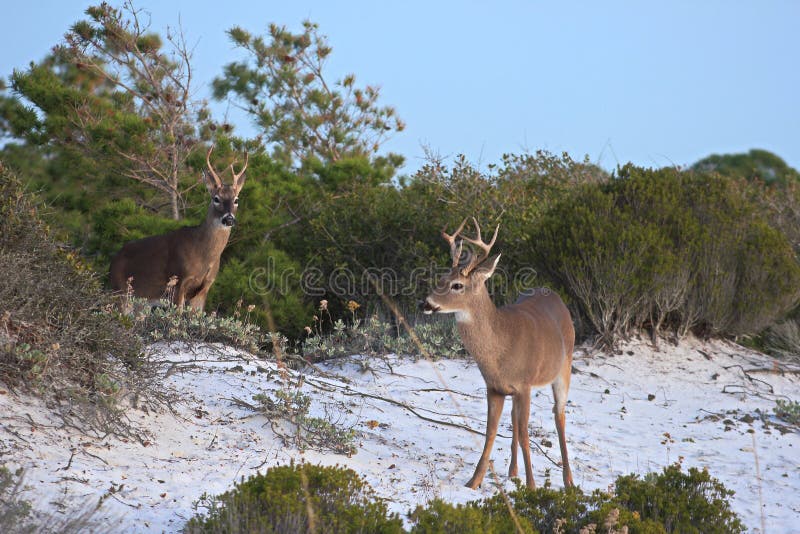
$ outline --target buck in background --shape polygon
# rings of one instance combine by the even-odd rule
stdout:
[[[499,224],[489,244],[483,242],[477,221],[474,217],[477,239],[458,238],[466,222],[466,218],[452,236],[441,231],[451,250],[452,266],[449,272],[442,276],[424,304],[425,313],[454,313],[459,333],[466,348],[476,361],[486,384],[488,411],[484,449],[473,475],[466,485],[473,489],[479,487],[486,473],[506,395],[512,396],[512,448],[509,477],[517,477],[517,448],[521,445],[527,485],[533,487],[534,481],[531,463],[528,425],[530,413],[531,388],[552,384],[555,405],[553,409],[562,458],[564,487],[573,486],[565,434],[565,408],[570,382],[572,355],[575,335],[570,313],[558,295],[544,288],[530,291],[520,296],[515,303],[498,309],[492,302],[485,283],[495,271],[500,255],[489,256],[498,234]],[[468,254],[465,262],[460,263],[463,240],[477,246],[483,254]]]
[[[182,307],[186,304],[195,309],[203,310],[208,292],[218,273],[221,255],[229,239],[238,206],[238,195],[245,182],[243,175],[247,167],[247,154],[243,167],[237,174],[232,165],[233,185],[224,185],[210,162],[213,145],[207,153],[206,161],[208,169],[204,176],[204,181],[211,198],[205,221],[198,226],[184,227],[168,233],[127,242],[111,261],[110,276],[113,290],[126,291],[130,279],[134,296],[154,301],[164,297],[168,284],[174,284],[167,294],[175,305]]]

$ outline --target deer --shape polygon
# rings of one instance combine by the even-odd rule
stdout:
[[[512,448],[508,476],[514,478],[518,475],[517,452],[521,446],[527,486],[535,487],[531,461],[528,424],[530,415],[531,388],[551,385],[554,398],[553,412],[560,446],[564,487],[574,486],[569,464],[565,430],[565,410],[570,382],[575,333],[570,311],[557,294],[545,287],[524,291],[513,304],[497,308],[490,297],[486,284],[497,268],[501,254],[490,256],[500,228],[499,223],[490,242],[483,241],[477,220],[473,217],[476,234],[475,239],[460,235],[466,223],[466,218],[452,235],[442,230],[442,236],[449,245],[452,261],[450,270],[442,275],[423,303],[423,313],[454,313],[459,334],[466,349],[476,362],[485,382],[488,408],[484,448],[473,475],[465,486],[475,490],[481,485],[487,470],[506,395],[512,397]],[[479,248],[477,255],[466,250],[462,260],[463,241]]]
[[[232,185],[225,185],[211,164],[212,144],[206,155],[207,172],[203,173],[203,181],[211,198],[205,219],[200,225],[183,227],[170,232],[125,243],[111,261],[110,274],[112,288],[118,292],[132,290],[134,296],[146,299],[154,305],[165,295],[165,288],[171,286],[168,297],[180,309],[187,305],[192,309],[203,311],[209,290],[218,274],[221,255],[228,242],[232,228],[235,224],[240,192],[245,182],[244,174],[248,163],[247,152],[241,170],[237,173],[231,163]]]

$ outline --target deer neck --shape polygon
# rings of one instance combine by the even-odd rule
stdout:
[[[205,249],[212,255],[214,254],[219,255],[226,246],[230,236],[231,231],[231,227],[222,225],[218,216],[212,206],[209,206],[206,218],[202,224],[198,227],[199,241],[203,244]]]
[[[476,294],[474,299],[467,310],[456,312],[456,321],[459,332],[466,349],[476,360],[481,368],[483,363],[490,359],[496,358],[498,350],[498,311],[485,288]]]

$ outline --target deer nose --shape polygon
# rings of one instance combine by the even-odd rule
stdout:
[[[434,304],[427,299],[420,303],[420,308],[425,314],[429,314],[437,312],[442,308]]]
[[[228,226],[230,227],[235,225],[236,224],[236,220],[234,216],[230,213],[227,213],[226,215],[222,217],[221,221],[224,226]]]

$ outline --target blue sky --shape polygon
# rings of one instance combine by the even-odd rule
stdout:
[[[224,31],[237,24],[254,33],[264,33],[272,21],[297,31],[305,17],[317,22],[335,50],[328,64],[329,77],[335,80],[352,71],[360,85],[377,84],[382,88],[382,103],[395,106],[408,127],[384,146],[407,157],[404,172],[411,173],[423,163],[423,144],[447,158],[461,153],[482,166],[498,162],[503,153],[545,149],[588,158],[608,169],[629,161],[645,166],[684,165],[712,153],[732,153],[760,147],[774,152],[800,169],[800,2],[793,1],[547,2],[354,1],[350,2],[286,0],[170,1],[138,0],[135,5],[151,13],[153,30],[181,24],[194,52],[198,97],[210,96],[209,84],[226,63],[244,57],[231,44]],[[93,1],[49,0],[6,3],[0,29],[0,76],[42,58]],[[245,117],[223,103],[214,108],[220,118],[225,112],[242,133],[254,132]]]

